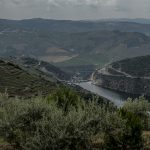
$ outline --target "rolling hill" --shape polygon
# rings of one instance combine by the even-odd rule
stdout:
[[[0,19],[0,57],[16,56],[35,57],[41,60],[47,61],[57,66],[66,71],[66,70],[72,73],[74,69],[80,72],[81,69],[77,68],[83,68],[87,67],[87,71],[89,70],[93,70],[93,67],[88,68],[88,66],[101,67],[106,64],[115,61],[131,57],[141,56],[150,54],[150,37],[147,35],[150,35],[150,25],[147,20],[112,20],[90,21],[72,21],[56,20],[36,19],[22,20],[18,21],[12,20],[4,20]],[[143,23],[146,21],[146,24]],[[139,21],[140,23],[136,23]]]
[[[55,79],[61,81],[66,80],[70,80],[72,75],[63,71],[57,67],[56,67],[53,65],[47,62],[39,60],[34,58],[28,57],[7,57],[9,58],[4,58],[16,64],[18,64],[23,68],[28,71],[33,72],[34,69],[34,73],[40,74],[41,76],[43,75],[49,77],[47,78],[52,78],[53,80]]]
[[[59,64],[60,61],[62,65],[89,65],[102,64],[114,59],[114,60],[123,59],[123,58],[137,56],[150,54],[150,38],[142,33],[113,31],[102,31],[75,33],[65,33],[37,31],[29,30],[31,31],[23,30],[11,31],[3,32],[0,36],[0,50],[1,48],[0,55],[3,56],[35,56],[38,58]]]
[[[99,101],[104,104],[110,104],[109,100],[96,95],[76,85],[71,85],[64,82],[60,82],[62,81],[56,77],[58,76],[48,74],[36,67],[34,66],[36,65],[38,61],[32,58],[18,58],[16,62],[16,59],[0,59],[0,94],[2,93],[6,93],[10,97],[17,97],[25,99],[33,97],[42,96],[46,96],[55,92],[59,89],[62,88],[70,89],[74,91],[76,91],[81,98],[86,99],[91,99],[94,97],[98,98]],[[59,72],[64,73],[58,69],[55,67],[55,71],[57,69],[57,73]],[[51,67],[52,66],[46,63],[48,68],[50,69]],[[43,61],[44,65],[46,64]],[[51,68],[51,72],[53,71]]]
[[[35,74],[33,74],[30,72],[28,72],[17,65],[5,60],[0,60],[0,92],[2,93],[6,92],[10,95],[8,96],[20,96],[27,97],[36,96],[39,94],[45,95],[51,92],[57,88],[57,83],[54,79],[54,81],[46,80],[43,78]]]

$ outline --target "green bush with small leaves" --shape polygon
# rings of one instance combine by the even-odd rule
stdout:
[[[65,87],[63,88],[61,88],[57,90],[51,94],[47,97],[47,101],[50,103],[53,102],[51,103],[55,102],[59,108],[63,109],[65,113],[66,112],[69,111],[70,108],[73,107],[76,109],[82,105],[82,101],[80,96],[74,91]]]
[[[150,113],[149,115],[150,109],[150,103],[143,97],[139,97],[139,99],[133,99],[129,98],[125,103],[123,107],[126,110],[133,113],[133,114],[137,116],[141,119],[143,126],[144,130],[150,130]]]
[[[131,150],[142,148],[143,145],[142,140],[142,122],[139,116],[132,111],[132,105],[128,108],[126,103],[122,109],[116,109],[112,108],[111,109],[112,105],[108,106],[101,105],[98,101],[94,100],[82,100],[77,94],[70,90],[66,89],[61,89],[52,94],[45,98],[39,97],[26,100],[15,98],[10,98],[6,95],[0,95],[0,136],[14,147],[14,149],[23,150],[80,150],[102,149],[109,150],[116,150],[133,149]],[[131,105],[134,104],[134,102],[130,102]]]

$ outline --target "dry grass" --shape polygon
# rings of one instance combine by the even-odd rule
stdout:
[[[70,60],[73,58],[77,57],[77,55],[67,56],[69,55],[51,55],[47,56],[43,56],[39,58],[44,61],[56,63],[65,61]]]
[[[143,134],[144,142],[144,146],[146,150],[150,150],[150,131],[144,131]]]
[[[48,48],[46,52],[47,54],[56,53],[61,53],[68,54],[68,51],[65,50],[61,48],[53,47],[49,47],[51,48]]]

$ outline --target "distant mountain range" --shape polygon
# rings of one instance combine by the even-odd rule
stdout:
[[[10,20],[0,19],[0,30],[7,28],[19,29],[42,30],[53,32],[84,32],[102,30],[115,30],[135,32],[139,32],[147,34],[150,34],[150,30],[149,32],[150,27],[149,22],[150,24],[150,20],[146,19],[109,19],[93,21],[87,20],[74,21],[68,20],[52,20],[37,18],[33,19],[19,20]]]
[[[62,67],[67,67],[71,68],[73,66],[87,66],[92,65],[97,66],[103,66],[104,64],[130,57],[146,55],[150,54],[150,27],[149,20],[143,19],[114,19],[95,21],[73,21],[55,20],[39,19],[19,20],[21,21],[13,20],[8,20],[0,19],[0,56],[28,56],[33,57],[53,63],[58,66]]]

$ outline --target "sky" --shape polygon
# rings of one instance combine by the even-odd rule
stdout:
[[[59,19],[64,20],[62,19],[73,20],[88,20],[86,19],[95,20],[109,18],[150,18],[150,0],[0,0],[0,18],[9,19],[17,19],[38,18]]]

